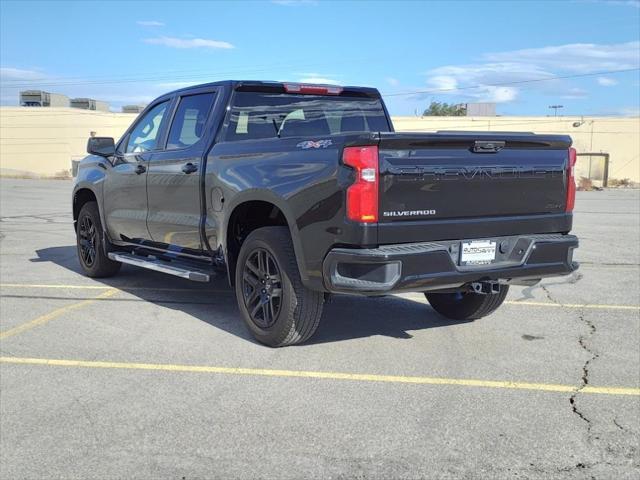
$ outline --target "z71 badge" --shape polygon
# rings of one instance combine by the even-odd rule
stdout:
[[[296,146],[300,148],[305,149],[316,148],[314,149],[322,148],[326,148],[332,145],[332,140],[321,140],[317,141],[304,141],[297,144]]]

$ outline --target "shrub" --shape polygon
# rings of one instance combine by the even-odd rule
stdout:
[[[609,179],[608,182],[608,187],[615,188],[639,188],[639,183],[635,182],[628,178],[623,178],[625,179]]]
[[[585,177],[580,177],[579,182],[578,180],[577,190],[580,191],[590,191],[594,189],[592,181],[589,178]]]

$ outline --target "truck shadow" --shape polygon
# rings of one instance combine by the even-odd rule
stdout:
[[[235,293],[228,284],[226,275],[222,274],[206,285],[156,272],[124,265],[119,274],[111,278],[94,280],[106,286],[118,289],[131,295],[102,301],[135,302],[140,300],[183,312],[208,324],[250,341],[254,341],[243,324],[236,303]],[[323,316],[318,331],[305,345],[317,344],[375,336],[383,336],[401,339],[413,338],[411,332],[432,328],[443,327],[463,322],[445,319],[430,308],[426,302],[410,300],[394,296],[367,298],[356,296],[335,295],[325,304]],[[75,246],[61,246],[36,250],[36,256],[30,262],[49,262],[82,275],[77,259]],[[55,298],[61,298],[58,290]],[[90,298],[95,294],[91,293],[85,297]]]

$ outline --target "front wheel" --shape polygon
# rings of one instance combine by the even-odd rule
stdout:
[[[250,331],[258,341],[272,347],[286,346],[301,343],[311,337],[318,327],[322,313],[324,297],[322,293],[310,290],[302,284],[289,231],[287,227],[263,227],[251,232],[242,245],[237,261],[235,277],[235,288],[238,304],[244,321]]]
[[[80,211],[77,221],[76,229],[77,237],[77,249],[79,261],[83,271],[88,277],[108,277],[116,274],[120,269],[121,263],[109,259],[105,252],[102,241],[104,241],[103,234],[98,207],[96,202],[86,202]]]
[[[508,292],[509,285],[501,285],[499,293],[481,294],[474,292],[438,293],[425,293],[426,297],[433,309],[445,317],[456,320],[473,320],[481,318],[490,314],[498,308],[504,301]]]

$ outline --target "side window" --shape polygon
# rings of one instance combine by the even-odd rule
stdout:
[[[126,153],[139,153],[149,151],[156,148],[158,139],[158,134],[169,104],[169,100],[155,106],[143,116],[130,133],[126,149]]]
[[[208,93],[186,96],[181,98],[170,129],[166,149],[170,150],[184,148],[193,145],[202,137],[205,124],[210,110],[214,100],[215,94],[212,92]]]

